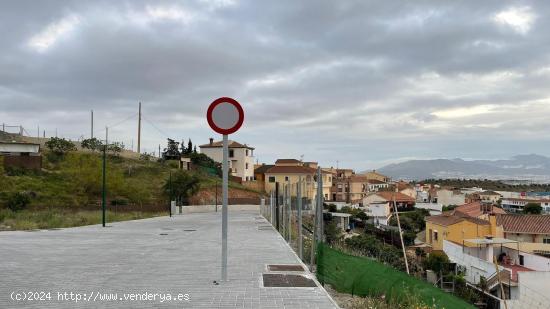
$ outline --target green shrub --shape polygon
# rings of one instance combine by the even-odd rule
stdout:
[[[9,195],[6,203],[8,208],[13,211],[19,211],[25,209],[31,201],[29,195],[24,193],[18,192],[10,195]]]

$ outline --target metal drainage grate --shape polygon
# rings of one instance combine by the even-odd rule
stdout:
[[[272,225],[258,225],[258,230],[271,230],[273,229]]]
[[[165,236],[169,234],[166,233],[161,233],[158,235]]]
[[[197,230],[195,229],[185,229],[182,231],[187,232],[193,232]]]
[[[290,271],[303,272],[304,270],[303,266],[299,265],[300,264],[289,265],[271,264],[273,265],[268,265],[268,270],[271,271]]]
[[[266,287],[317,287],[316,283],[311,279],[301,275],[291,274],[263,274],[263,286]]]

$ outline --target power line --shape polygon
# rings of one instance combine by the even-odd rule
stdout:
[[[170,136],[172,135],[168,134],[159,128],[154,124],[142,115],[142,119],[144,120],[160,133],[165,137],[172,137]]]

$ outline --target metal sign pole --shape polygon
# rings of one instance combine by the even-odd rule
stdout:
[[[228,135],[224,133],[223,138],[223,148],[222,177],[222,183],[223,181],[222,190],[222,272],[221,276],[223,281],[227,281],[227,252],[228,218]]]

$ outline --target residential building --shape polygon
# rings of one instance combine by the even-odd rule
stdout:
[[[417,191],[415,187],[408,183],[403,181],[400,181],[395,184],[399,192],[409,196],[416,200],[417,196]]]
[[[492,204],[487,204],[477,201],[458,206],[449,212],[451,214],[455,214],[463,216],[467,216],[481,219],[488,220],[490,215],[495,214],[507,214],[504,210]]]
[[[28,169],[40,170],[42,167],[42,158],[40,148],[40,144],[29,143],[19,142],[0,142],[0,157],[2,157],[3,161],[4,168],[8,168],[12,167]]]
[[[443,188],[438,190],[437,191],[436,196],[436,200],[433,202],[436,202],[443,205],[443,206],[456,205],[461,205],[466,203],[466,194],[462,193],[460,190],[447,188]]]
[[[366,182],[368,185],[368,191],[371,192],[376,192],[380,190],[386,189],[389,187],[388,183],[375,179],[367,179],[366,176],[362,176],[364,177]]]
[[[264,172],[265,186],[265,192],[275,192],[276,190],[277,183],[279,183],[279,191],[282,195],[283,186],[290,184],[291,186],[290,196],[296,196],[296,185],[301,177],[303,182],[302,191],[302,196],[312,200],[315,198],[317,185],[316,178],[317,169],[304,165],[301,161],[294,159],[278,159],[275,163],[275,165],[269,168]],[[332,184],[332,174],[327,172],[322,171],[323,183],[323,197],[328,200]]]
[[[390,182],[390,178],[387,176],[379,173],[374,170],[366,172],[363,173],[363,175],[369,180],[377,180],[386,183]]]
[[[550,259],[542,256],[521,251],[518,241],[493,237],[480,237],[476,238],[465,239],[460,243],[449,240],[443,240],[443,250],[452,262],[456,263],[465,273],[465,280],[472,285],[478,284],[484,278],[487,291],[499,299],[503,308],[503,300],[506,300],[507,308],[547,308],[550,299],[546,296],[550,286]],[[499,288],[502,283],[503,289]]]
[[[496,216],[496,236],[521,242],[550,244],[550,215],[530,215],[508,214],[501,214]]]
[[[479,193],[478,193],[480,198],[483,203],[497,204],[498,202],[502,197],[499,193],[492,191],[484,191]]]
[[[523,208],[529,203],[533,203],[538,204],[542,207],[543,212],[550,215],[550,199],[543,199],[537,198],[539,199],[527,198],[523,197],[521,198],[503,198],[501,204],[502,208],[509,212],[515,213],[519,213],[523,212]]]
[[[380,224],[387,225],[389,220],[394,212],[396,207],[400,212],[414,209],[415,200],[411,197],[398,192],[380,191],[381,192],[371,193],[363,199],[363,205],[368,216],[373,218],[376,224]]]
[[[228,143],[229,153],[228,160],[229,162],[230,176],[240,177],[243,181],[252,181],[254,178],[254,148],[247,145],[239,143],[235,141],[229,140]],[[200,145],[200,152],[206,155],[216,162],[222,163],[223,157],[223,142],[221,141],[214,142],[214,141],[211,137],[208,144]]]
[[[366,177],[364,176],[354,174],[350,174],[347,177],[346,174],[340,173],[338,177],[333,177],[333,184],[331,192],[331,200],[337,202],[344,202],[348,204],[360,204],[363,198],[367,195],[368,189],[368,185]]]
[[[467,216],[467,215],[452,214],[448,212],[446,212],[440,215],[425,217],[426,225],[426,243],[433,248],[431,250],[443,250],[443,240],[449,240],[461,244],[464,239],[469,238],[475,238],[484,237],[487,235],[491,235],[491,226],[489,221]]]

